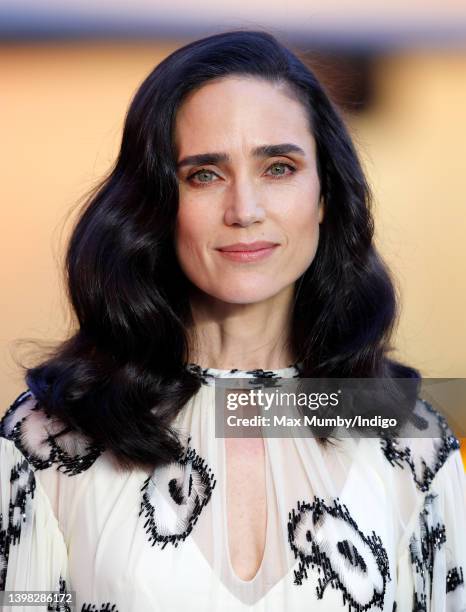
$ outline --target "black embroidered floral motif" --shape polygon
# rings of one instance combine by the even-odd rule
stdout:
[[[31,391],[26,391],[19,396],[10,407],[0,422],[0,435],[13,441],[17,447],[35,469],[44,470],[55,464],[58,470],[71,476],[76,475],[88,469],[93,464],[103,451],[102,447],[80,440],[80,450],[75,454],[70,455],[63,446],[63,437],[52,433],[50,429],[56,426],[43,407],[38,402],[28,410],[16,420],[16,412],[29,400],[33,398]],[[31,437],[26,431],[31,415],[40,414],[41,420],[40,424],[35,426],[41,429],[37,432],[42,438],[37,447],[32,447],[29,441]],[[78,436],[72,433],[63,435],[72,436],[73,445],[78,444]],[[11,418],[17,422],[8,430],[7,425]]]
[[[322,599],[328,585],[343,592],[343,605],[348,605],[349,612],[361,612],[369,609],[374,605],[383,609],[387,582],[391,580],[387,553],[379,536],[373,531],[371,535],[365,535],[358,527],[345,505],[340,503],[337,497],[333,502],[333,506],[328,506],[321,498],[315,497],[313,503],[298,502],[296,512],[293,508],[289,514],[288,531],[288,540],[295,557],[301,560],[295,573],[294,585],[302,585],[303,579],[308,577],[308,570],[317,568],[319,576],[316,592],[318,598]],[[368,582],[365,601],[357,601],[362,597],[351,590],[356,575]]]
[[[446,592],[448,593],[453,591],[459,586],[464,584],[463,571],[463,567],[454,567],[448,571],[446,579]]]
[[[8,517],[4,517],[0,512],[0,591],[5,590],[5,585],[9,556],[11,547],[19,543],[23,524],[28,520],[30,513],[30,503],[34,495],[36,484],[34,472],[25,458],[12,467],[10,477],[11,492],[9,504]]]
[[[81,612],[118,612],[116,605],[109,602],[104,603],[99,608],[94,604],[84,603],[81,609]]]
[[[433,582],[433,575],[436,553],[446,541],[445,529],[445,525],[435,521],[435,517],[437,512],[437,495],[429,494],[425,497],[423,507],[419,515],[418,531],[412,534],[409,545],[411,562],[416,573],[413,600],[413,610],[420,612],[427,611],[427,598],[431,599]]]
[[[237,368],[233,368],[226,372],[225,378],[235,374],[240,378],[244,376],[245,378],[252,377],[249,384],[253,386],[262,385],[269,387],[278,385],[281,379],[280,370],[264,370],[260,368],[249,370],[241,370]],[[203,368],[197,364],[193,363],[186,364],[187,369],[201,380],[202,384],[209,385],[213,385],[216,377],[218,376],[218,371],[214,368]],[[295,370],[291,378],[299,378],[301,374],[300,369],[298,364],[293,364],[288,366],[290,371]]]
[[[402,447],[397,439],[388,437],[382,434],[380,440],[383,452],[391,465],[403,468],[406,464],[411,471],[416,486],[423,492],[427,492],[434,477],[452,452],[460,448],[459,441],[453,434],[445,418],[426,401],[421,398],[419,398],[425,408],[427,419],[436,423],[438,432],[439,444],[435,451],[436,457],[433,463],[429,466],[423,457],[414,457],[410,448],[406,446]],[[415,464],[420,461],[421,469]]]
[[[177,461],[158,468],[145,481],[141,489],[143,493],[139,515],[144,514],[145,519],[144,528],[149,535],[149,542],[161,544],[162,550],[169,542],[175,546],[190,534],[202,510],[209,501],[216,482],[214,475],[203,459],[189,445],[191,438],[188,438],[187,448]],[[164,500],[166,506],[167,498],[174,513],[169,517],[162,516],[160,501]]]
[[[69,596],[68,598],[69,593],[65,579],[61,575],[59,578],[59,587],[57,592],[62,595],[64,595],[63,599],[57,598],[55,605],[49,604],[47,607],[47,611],[54,612],[72,612]]]

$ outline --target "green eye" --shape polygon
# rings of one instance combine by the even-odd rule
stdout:
[[[278,174],[272,172],[273,174],[278,175],[282,175],[285,165],[286,164],[276,163],[271,166],[271,169],[277,169],[277,168],[281,170]]]
[[[195,185],[200,186],[204,186],[210,183],[210,182],[214,182],[213,177],[216,176],[215,172],[204,168],[205,169],[201,169],[195,172],[187,177],[187,181]]]
[[[271,175],[275,178],[280,178],[284,176],[287,176],[287,172],[286,174],[285,169],[286,168],[290,171],[289,175],[293,174],[296,170],[297,169],[289,164],[288,164],[280,162],[276,162],[271,165],[269,169],[271,171]],[[273,172],[273,169],[278,169],[283,170],[278,172]]]
[[[268,168],[269,176],[275,179],[279,179],[283,177],[290,176],[296,172],[296,168],[289,164],[282,162],[275,162]],[[201,169],[188,176],[187,180],[195,185],[206,185],[211,182],[214,182],[214,177],[217,176],[216,173],[210,170],[201,168]],[[288,174],[286,171],[288,169]]]
[[[192,176],[197,176],[200,182],[209,182],[208,180],[209,176],[212,176],[213,174],[211,171],[207,170],[201,170],[196,173]],[[205,177],[207,177],[207,180],[205,180]]]

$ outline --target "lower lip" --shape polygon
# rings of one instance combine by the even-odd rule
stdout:
[[[262,260],[266,258],[272,254],[278,245],[275,245],[270,247],[256,250],[252,251],[227,251],[219,250],[219,253],[226,258],[233,261],[244,262],[253,262]]]

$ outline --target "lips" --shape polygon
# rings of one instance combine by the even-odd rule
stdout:
[[[221,247],[220,246],[218,250],[225,252],[252,252],[264,249],[268,249],[273,247],[277,245],[277,243],[266,241],[257,241],[250,243],[237,243]]]

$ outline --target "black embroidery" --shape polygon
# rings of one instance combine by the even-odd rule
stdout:
[[[437,521],[438,513],[437,496],[432,494],[427,494],[424,499],[424,503],[419,515],[418,531],[414,532],[411,536],[409,545],[411,562],[416,573],[413,600],[413,609],[417,612],[423,612],[427,610],[427,600],[432,598],[433,574],[437,551],[441,549],[446,540],[445,525]]]
[[[19,396],[10,407],[0,423],[0,435],[13,441],[17,447],[35,469],[44,470],[55,464],[58,470],[71,476],[78,474],[90,468],[103,451],[103,447],[88,443],[84,445],[83,451],[72,456],[64,449],[60,442],[60,437],[51,434],[47,429],[47,420],[52,419],[37,401],[30,411],[16,422],[11,430],[7,435],[5,424],[10,416],[26,401],[33,397],[31,391],[26,391]],[[40,454],[29,448],[24,430],[29,414],[39,410],[44,420]],[[44,458],[44,451],[48,451],[48,456]]]
[[[416,591],[414,594],[413,601],[413,612],[426,612],[427,608],[426,605],[426,594],[423,594],[419,595]]]
[[[387,553],[379,536],[374,531],[367,537],[358,527],[345,505],[340,504],[338,497],[333,502],[333,506],[327,506],[322,499],[315,497],[313,503],[298,502],[296,512],[293,508],[289,514],[288,531],[288,540],[295,557],[300,559],[298,570],[294,571],[294,584],[302,585],[304,578],[308,578],[308,569],[317,567],[319,577],[316,592],[318,599],[322,599],[328,585],[343,592],[343,605],[348,604],[348,612],[362,612],[374,605],[383,608],[387,582],[391,580]],[[369,581],[372,588],[370,599],[363,602],[356,600],[356,595],[350,590],[355,571]],[[336,520],[340,523],[334,530],[330,525],[325,534],[327,538],[324,544],[320,545],[316,536],[326,521]],[[347,537],[334,543],[330,541],[332,534],[337,535],[343,531]],[[342,570],[341,558],[346,559]],[[346,569],[348,575],[343,575]]]
[[[34,472],[25,458],[13,466],[11,470],[10,477],[11,492],[8,513],[8,517],[4,517],[0,512],[0,591],[5,590],[5,586],[9,555],[11,547],[19,543],[23,524],[30,518],[30,503],[34,496],[36,485]]]
[[[455,590],[459,586],[464,584],[463,573],[463,567],[454,567],[448,571],[446,579],[446,592],[448,593]]]
[[[280,370],[264,370],[260,368],[249,370],[241,370],[237,368],[233,368],[226,372],[226,377],[230,374],[236,374],[241,373],[245,378],[252,377],[250,383],[252,385],[263,384],[265,379],[267,382],[267,386],[274,386],[274,383],[279,383],[281,376]],[[189,363],[185,367],[200,379],[202,384],[209,385],[213,385],[215,379],[218,375],[215,368],[203,368],[197,364],[193,363]],[[287,367],[296,371],[291,378],[298,378],[301,376],[301,372],[299,364],[292,364]]]
[[[72,610],[69,599],[65,596],[62,600],[58,597],[55,605],[48,604],[47,611],[54,612],[71,612]],[[59,578],[59,584],[58,593],[64,595],[69,595],[69,593],[65,579],[61,575]]]
[[[427,417],[434,417],[438,427],[438,435],[440,442],[439,446],[436,450],[436,455],[435,462],[429,466],[423,457],[414,457],[409,446],[401,447],[397,438],[391,438],[381,434],[380,440],[384,454],[393,467],[397,466],[403,468],[406,464],[410,468],[416,486],[423,492],[427,492],[434,477],[452,452],[460,448],[459,440],[453,434],[445,418],[428,403],[424,399],[419,398],[427,411]],[[421,460],[422,472],[420,475],[416,467],[415,459]]]
[[[116,605],[109,602],[105,602],[107,603],[102,603],[99,608],[96,604],[85,603],[82,605],[81,612],[118,612]]]
[[[177,461],[155,469],[152,475],[146,479],[141,489],[143,493],[139,515],[143,514],[146,519],[144,526],[152,546],[156,543],[160,544],[163,550],[168,543],[172,543],[175,547],[189,535],[197,521],[202,510],[209,501],[216,482],[214,475],[204,460],[189,445],[191,438],[188,438],[187,448]],[[166,491],[175,504],[174,508],[177,518],[176,525],[169,527],[158,513],[156,497]]]
[[[337,543],[338,551],[348,560],[350,564],[361,569],[362,572],[367,573],[367,566],[364,560],[360,555],[356,547],[347,540],[342,541]]]

